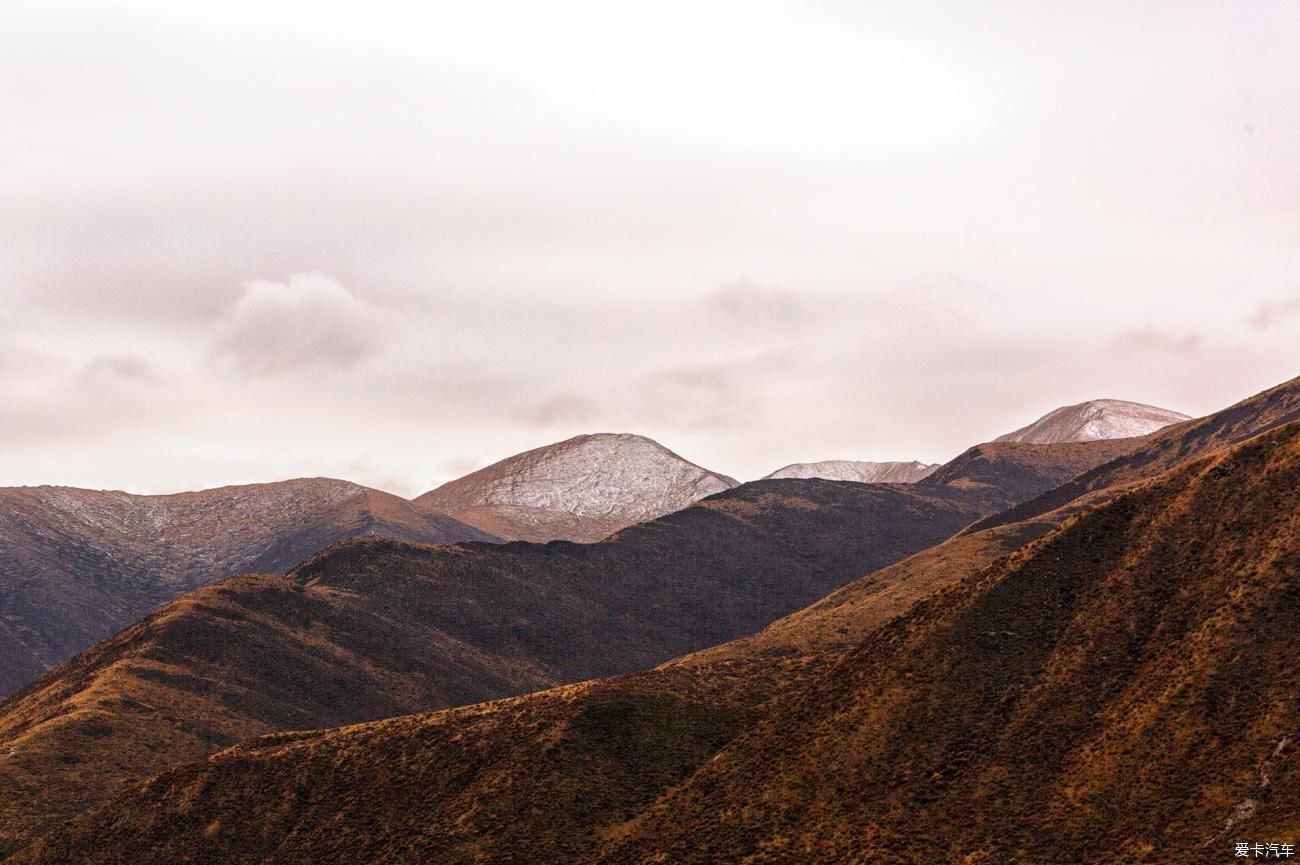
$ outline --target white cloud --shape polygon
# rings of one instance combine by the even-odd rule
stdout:
[[[1292,319],[1300,318],[1300,295],[1294,297],[1278,300],[1272,300],[1261,303],[1254,314],[1249,320],[1249,324],[1256,330],[1265,331],[1278,326]]]
[[[296,371],[324,372],[348,370],[383,351],[387,332],[397,324],[395,318],[383,308],[360,299],[332,277],[321,274],[295,274],[285,282],[259,280],[245,283],[243,293],[218,321],[213,351],[252,376],[273,376]]]

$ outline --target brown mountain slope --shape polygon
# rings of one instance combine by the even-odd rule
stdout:
[[[755,721],[772,695],[764,666],[760,676],[752,665],[636,674],[566,686],[522,697],[429,714],[406,716],[333,730],[273,734],[244,743],[207,760],[178,768],[18,855],[14,862],[155,863],[407,863],[564,863],[577,861]],[[118,836],[96,851],[84,844],[101,830]]]
[[[916,484],[921,487],[955,487],[974,491],[989,490],[995,495],[1010,496],[1019,502],[1055,488],[1067,480],[1146,447],[1149,438],[1133,438],[1052,444],[997,442],[975,445]]]
[[[536,862],[579,861],[602,841],[641,837],[641,826],[655,816],[635,818],[646,801],[691,775],[711,755],[709,742],[727,740],[756,715],[765,715],[764,702],[823,670],[833,653],[799,655],[788,641],[782,651],[742,653],[672,665],[646,673],[539,694],[478,710],[403,718],[357,728],[258,741],[161,778],[148,788],[79,821],[19,861],[60,861],[59,856],[86,856],[87,862],[166,861],[253,862]],[[988,553],[977,546],[946,554],[954,567],[962,567]],[[859,614],[870,614],[870,600],[886,594],[863,587],[855,600]],[[775,849],[753,861],[817,861]],[[710,837],[706,827],[684,844]],[[780,700],[776,719],[791,715]],[[283,803],[268,817],[267,802]],[[840,757],[832,754],[821,765],[833,765]],[[722,862],[731,861],[724,850],[715,850]],[[957,539],[970,546],[978,535]]]
[[[338,544],[285,577],[244,576],[198,590],[62,666],[0,706],[0,749],[17,748],[16,757],[0,763],[0,832],[10,846],[131,782],[259,732],[349,723],[473,702],[647,666],[754,630],[855,577],[937,542],[996,505],[995,489],[868,485],[790,480],[750,484],[705,500],[682,512],[625,530],[604,542],[423,547],[373,540]]]
[[[338,480],[304,479],[279,483],[233,487],[163,496],[139,496],[122,493],[51,487],[0,488],[0,696],[13,691],[51,667],[182,593],[219,578],[250,569],[282,572],[331,542],[368,533],[424,542],[491,540],[491,536],[448,517],[432,514],[394,496]]]
[[[1235,840],[1294,841],[1300,829],[1300,760],[1294,744],[1300,711],[1300,424],[1293,424],[1174,472],[1083,515],[961,586],[936,596],[871,636],[822,679],[736,740],[644,816],[598,858],[603,863],[859,862],[1098,863],[1229,861]]]
[[[415,499],[417,505],[450,515],[507,540],[595,542],[620,529],[677,511],[707,496],[736,486],[736,480],[691,463],[649,438],[627,434],[584,435],[521,453],[448,483]]]

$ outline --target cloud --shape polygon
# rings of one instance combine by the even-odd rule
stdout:
[[[753,282],[747,278],[743,278],[726,284],[704,296],[703,303],[710,313],[728,322],[745,325],[790,324],[806,319],[808,312],[807,304],[794,292]]]
[[[1175,354],[1187,354],[1197,351],[1202,345],[1201,335],[1194,333],[1174,333],[1153,328],[1148,326],[1124,331],[1116,335],[1112,341],[1112,347],[1119,350],[1136,351],[1150,351]]]
[[[243,294],[225,311],[218,323],[214,344],[214,353],[251,375],[274,376],[296,371],[325,372],[349,370],[383,351],[388,334],[396,321],[386,309],[360,299],[334,279],[322,274],[295,274],[286,282],[252,281],[245,284]]]
[[[1260,304],[1255,313],[1247,322],[1256,330],[1268,330],[1290,319],[1300,316],[1300,295],[1290,298],[1265,302]]]
[[[136,355],[104,355],[93,358],[82,367],[77,376],[80,383],[90,386],[111,385],[119,383],[136,384],[151,384],[159,381],[160,377],[154,366],[147,360]]]
[[[577,423],[592,423],[601,417],[600,406],[591,400],[571,393],[563,393],[548,398],[534,405],[521,410],[516,414],[519,420],[532,426],[545,427]]]
[[[789,373],[794,363],[792,352],[781,349],[743,357],[735,357],[715,362],[677,365],[653,371],[639,377],[630,390],[636,398],[628,407],[629,418],[639,426],[695,431],[708,430],[732,431],[752,427],[762,421],[765,386]]]

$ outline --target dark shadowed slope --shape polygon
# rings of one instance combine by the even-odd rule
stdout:
[[[0,818],[10,846],[136,780],[254,733],[354,722],[486,699],[646,666],[748,633],[852,579],[940,541],[979,515],[1062,480],[1089,448],[1067,447],[1055,466],[1042,446],[998,446],[998,460],[965,459],[973,475],[949,472],[949,485],[864,485],[812,480],[768,481],[745,485],[596,544],[524,544],[418,547],[374,540],[340,545],[304,564],[287,578],[245,576],[197,591],[69,663],[0,707],[0,748],[17,747],[16,758],[0,765]],[[1091,448],[1093,464],[1110,456],[1114,442]],[[997,489],[999,466],[1015,494]]]
[[[332,479],[306,479],[161,496],[55,487],[0,488],[0,696],[9,693],[65,659],[187,591],[220,578],[248,570],[282,572],[332,542],[368,533],[432,543],[493,539],[488,534],[385,493]]]
[[[736,480],[705,469],[686,460],[651,439],[631,434],[597,434],[580,436],[518,454],[446,484],[415,499],[416,503],[439,513],[446,513],[507,540],[594,542],[622,528],[675,512],[705,497],[736,486]]]
[[[1171,473],[1070,523],[888,624],[800,692],[798,686],[826,666],[789,655],[718,660],[573,686],[505,702],[342,729],[259,739],[168,774],[56,831],[13,862],[428,863],[493,862],[899,862],[1044,863],[1227,860],[1233,838],[1294,838],[1300,806],[1294,737],[1300,632],[1300,424]]]

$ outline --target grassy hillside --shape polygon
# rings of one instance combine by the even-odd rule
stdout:
[[[1294,839],[1300,828],[1300,766],[1293,743],[1300,707],[1300,424],[1293,424],[1217,456],[1205,458],[1086,514],[876,632],[821,680],[734,742],[642,816],[635,830],[596,857],[602,863],[854,862],[1097,863],[1228,861],[1234,840]]]

